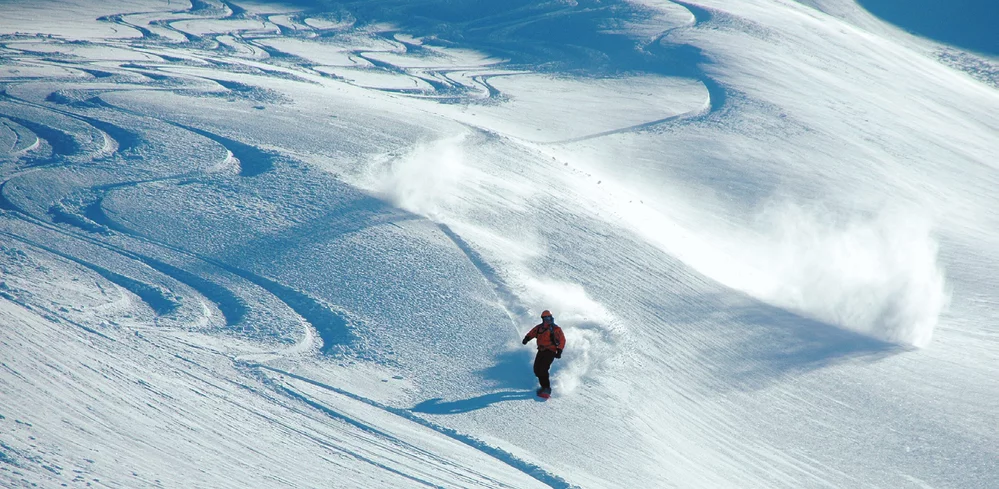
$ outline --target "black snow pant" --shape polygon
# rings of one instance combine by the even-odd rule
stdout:
[[[555,351],[544,349],[538,351],[534,363],[534,372],[538,379],[542,388],[546,389],[550,389],[549,369],[555,358]]]

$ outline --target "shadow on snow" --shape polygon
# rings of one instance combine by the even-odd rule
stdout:
[[[478,410],[502,402],[528,400],[533,399],[541,402],[536,396],[537,380],[531,368],[534,349],[522,349],[509,350],[498,354],[493,365],[477,372],[487,384],[503,390],[465,399],[450,401],[444,401],[440,398],[427,399],[409,409],[414,412],[434,414],[456,414]],[[558,363],[552,365],[552,374],[557,371]]]
[[[914,34],[958,47],[995,56],[999,55],[999,36],[997,32],[996,21],[999,17],[999,3],[994,0],[953,0],[945,3],[935,0],[858,0],[860,6],[881,19]]]
[[[481,409],[500,402],[520,400],[528,400],[536,398],[534,390],[506,390],[487,394],[467,399],[446,402],[439,398],[430,399],[413,406],[410,410],[414,412],[432,414],[458,414]]]
[[[700,353],[709,371],[729,389],[740,390],[754,390],[764,388],[788,376],[795,376],[837,365],[851,363],[872,363],[909,350],[908,347],[884,341],[820,321],[747,297],[739,297],[732,304],[732,297],[708,297],[706,307],[717,308],[716,312],[692,311],[685,313],[670,310],[671,319],[696,321],[701,332],[712,327],[717,329],[715,337],[727,338],[727,342],[703,348]]]

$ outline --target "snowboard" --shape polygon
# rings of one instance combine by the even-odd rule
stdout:
[[[546,389],[540,388],[536,391],[536,395],[540,398],[545,399],[549,399],[551,396],[551,389]]]

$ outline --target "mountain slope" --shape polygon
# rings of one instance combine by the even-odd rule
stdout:
[[[999,96],[994,87],[939,61],[927,45],[839,2],[528,2],[322,3],[134,2],[112,12],[82,0],[11,5],[0,25],[0,314],[3,318],[0,430],[0,479],[6,485],[142,487],[992,487],[996,485],[996,325],[997,174]],[[555,397],[546,403],[533,398],[532,351],[518,342],[544,308],[553,310],[569,344],[553,369]]]

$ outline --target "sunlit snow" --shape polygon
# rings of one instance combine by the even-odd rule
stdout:
[[[853,0],[430,2],[159,0],[4,2],[0,15],[0,487],[365,487],[999,488],[999,191],[999,62],[989,54],[924,38],[869,14]],[[547,308],[566,332],[567,348],[553,368],[553,399],[534,397],[533,348],[519,342]]]

